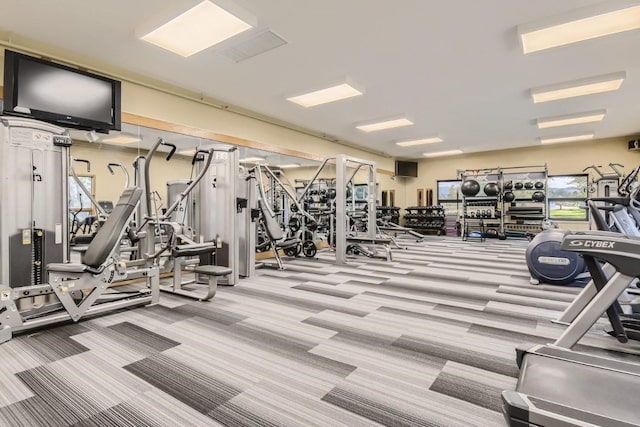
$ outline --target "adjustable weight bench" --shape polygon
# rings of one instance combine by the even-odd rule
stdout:
[[[375,237],[373,238],[361,236],[346,236],[347,249],[347,253],[358,253],[370,257],[381,257],[386,258],[387,261],[392,261],[392,255],[390,245],[393,241],[390,237]],[[384,252],[384,256],[379,256],[376,250],[380,246]],[[368,246],[363,249],[362,245]]]

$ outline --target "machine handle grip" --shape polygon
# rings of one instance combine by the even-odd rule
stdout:
[[[166,161],[168,161],[172,158],[175,153],[177,149],[176,145],[171,143],[165,142],[163,140],[162,144],[168,146],[172,148],[166,158]]]
[[[81,159],[74,159],[74,161],[84,163],[87,165],[87,172],[91,172],[91,165],[89,160]]]
[[[120,164],[116,163],[109,163],[107,166],[108,169],[112,176],[113,174],[114,176],[114,171],[112,167],[115,166],[120,167]]]
[[[200,157],[199,159],[199,154],[206,154],[204,155],[210,154],[210,150],[198,149],[195,153],[192,159],[191,164],[194,165],[196,161],[200,161],[204,160],[204,157]]]

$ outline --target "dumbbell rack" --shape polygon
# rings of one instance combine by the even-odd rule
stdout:
[[[381,220],[385,217],[390,217],[390,222],[399,225],[400,213],[400,208],[393,206],[379,206],[379,204],[376,208],[376,218]]]
[[[479,182],[480,186],[480,192],[475,196],[468,196],[462,195],[462,240],[468,240],[474,238],[484,240],[488,233],[488,230],[494,230],[495,237],[503,234],[503,219],[502,201],[500,194],[496,195],[486,195],[484,192],[484,187],[486,183],[493,182],[501,186],[502,178],[502,173],[500,167],[480,170],[466,170],[458,171],[458,174],[463,182],[467,179],[473,179]],[[474,236],[475,232],[479,233],[477,237]]]
[[[548,217],[548,200],[546,196],[542,202],[534,202],[531,198],[533,191],[540,190],[546,194],[548,173],[546,164],[534,166],[497,167],[479,170],[459,170],[458,175],[463,182],[467,179],[473,179],[479,182],[482,191],[476,196],[462,196],[462,240],[470,239],[472,231],[478,231],[482,241],[489,231],[494,230],[495,237],[504,236],[514,238],[522,237],[526,238],[541,230],[542,221]],[[508,203],[504,201],[505,184],[517,182],[542,182],[542,190],[534,188],[511,189],[516,197],[516,201]],[[501,190],[496,196],[483,194],[484,185],[488,182],[495,182]]]
[[[404,208],[407,212],[404,216],[405,222],[404,226],[421,232],[434,233],[438,235],[442,235],[446,234],[445,219],[445,212],[443,207],[439,205],[433,206],[415,206]]]
[[[547,219],[549,210],[547,193],[548,177],[547,165],[531,166],[517,168],[506,168],[503,172],[503,186],[512,183],[512,190],[516,198],[514,202],[504,202],[504,228],[508,237],[529,238],[542,230],[542,222]],[[532,194],[536,191],[541,191],[545,194],[544,201],[532,201]],[[516,188],[517,183],[523,184],[523,188]],[[536,188],[534,184],[538,184],[541,188]]]

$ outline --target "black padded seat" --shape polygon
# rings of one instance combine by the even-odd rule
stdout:
[[[232,269],[228,267],[223,266],[209,265],[202,265],[195,267],[194,271],[196,274],[200,274],[208,276],[226,276],[232,273]]]
[[[88,266],[83,264],[69,263],[53,263],[47,265],[47,270],[64,273],[82,273],[88,270]]]
[[[216,245],[213,243],[202,243],[198,244],[178,245],[173,248],[171,252],[174,258],[181,257],[185,257],[194,256],[211,253],[216,251]]]

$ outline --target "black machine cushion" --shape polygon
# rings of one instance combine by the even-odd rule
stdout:
[[[116,205],[106,221],[96,234],[83,257],[83,264],[95,269],[99,268],[105,261],[114,248],[118,243],[123,233],[129,222],[131,216],[142,195],[143,191],[141,187],[131,187],[125,189]]]
[[[195,273],[210,276],[226,276],[232,273],[232,269],[228,267],[211,265],[199,265],[194,270]]]
[[[177,245],[173,248],[171,252],[173,257],[185,257],[194,256],[211,253],[216,251],[216,245],[213,243],[202,243],[200,244]]]

